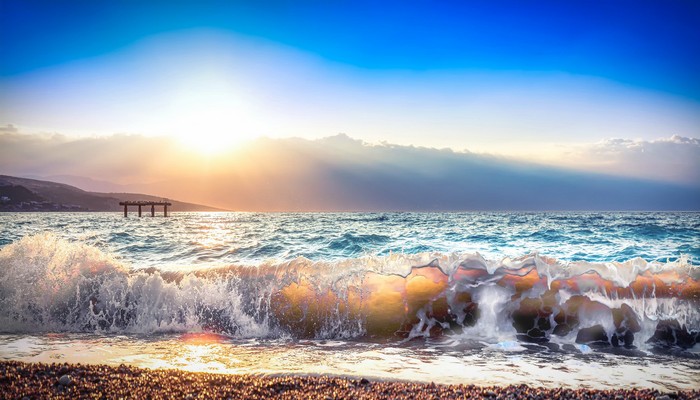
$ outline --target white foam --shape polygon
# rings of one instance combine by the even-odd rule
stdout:
[[[621,263],[565,263],[535,254],[515,259],[487,260],[478,254],[449,253],[393,254],[384,257],[368,256],[337,261],[314,261],[302,258],[280,263],[268,263],[255,267],[233,267],[216,270],[198,269],[179,274],[135,268],[92,246],[68,241],[49,233],[25,237],[0,249],[0,332],[60,331],[83,332],[133,332],[140,333],[213,330],[240,337],[278,337],[290,334],[274,314],[275,294],[292,283],[306,283],[320,293],[331,291],[339,301],[348,301],[350,290],[360,288],[367,274],[408,276],[416,267],[439,268],[445,276],[448,291],[467,290],[478,305],[480,315],[475,325],[463,327],[464,337],[488,338],[490,343],[506,343],[516,337],[510,315],[520,304],[512,299],[513,290],[498,284],[508,274],[522,275],[534,270],[545,279],[549,288],[554,280],[569,279],[592,272],[620,287],[627,287],[641,274],[655,275],[669,283],[690,282],[698,277],[698,268],[682,258],[669,263],[649,262],[638,258]],[[689,329],[700,330],[700,313],[696,301],[676,298],[658,298],[653,294],[638,298],[620,299],[597,290],[578,294],[561,289],[558,302],[562,304],[573,295],[582,294],[611,308],[629,305],[642,321],[641,339],[646,340],[653,335],[657,320],[675,319]],[[360,336],[366,333],[363,318],[332,306],[331,311],[321,316],[318,325],[313,327],[314,336],[320,338],[343,338]],[[426,308],[417,311],[420,322],[412,328],[410,336],[426,336],[437,322],[429,317]],[[610,313],[603,315],[581,315],[581,328],[601,323],[610,336],[614,328]],[[487,277],[461,281],[454,276],[465,269],[486,271]],[[527,296],[541,296],[546,288],[537,286]]]

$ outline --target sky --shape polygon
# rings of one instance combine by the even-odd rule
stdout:
[[[381,162],[369,156],[382,149],[396,149],[449,150],[432,161],[421,190],[438,186],[439,171],[462,171],[458,177],[487,172],[450,161],[454,151],[465,161],[480,157],[497,161],[515,176],[534,165],[551,175],[568,173],[625,178],[629,182],[663,184],[695,190],[700,186],[700,3],[693,1],[541,1],[377,2],[279,1],[233,2],[201,1],[0,1],[0,173],[42,177],[71,175],[144,190],[157,187],[165,195],[182,195],[170,185],[152,186],[175,179],[168,171],[181,170],[181,159],[196,164],[197,179],[212,179],[246,171],[254,177],[265,173],[250,170],[251,154],[269,161],[268,170],[287,167],[274,162],[271,149],[300,139],[307,147],[327,146],[326,138],[344,134],[350,139],[342,155],[361,155],[399,175],[407,170],[402,163]],[[144,153],[132,143],[152,143],[147,174],[130,174],[127,162]],[[109,160],[110,168],[92,168],[90,157],[68,152],[86,145]],[[197,200],[224,207],[243,207],[227,193],[212,193]],[[355,202],[360,209],[391,208],[391,202],[378,204],[364,198]],[[343,164],[342,170],[358,172],[366,165],[361,157]],[[324,202],[320,209],[354,208],[338,202]],[[286,209],[284,202],[265,208]],[[321,177],[307,184],[319,188]],[[250,187],[253,194],[263,180]]]

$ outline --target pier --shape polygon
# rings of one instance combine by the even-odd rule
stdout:
[[[172,206],[172,203],[165,201],[125,201],[118,204],[124,207],[124,217],[128,217],[128,206],[138,206],[138,216],[141,217],[142,215],[142,207],[151,206],[151,216],[154,217],[155,215],[155,206],[163,206],[164,213],[164,217],[168,217],[168,206]]]

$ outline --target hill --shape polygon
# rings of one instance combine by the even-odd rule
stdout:
[[[123,208],[117,204],[121,201],[138,200],[154,201],[164,199],[157,196],[133,193],[108,193],[90,192],[65,184],[47,181],[0,175],[0,212],[5,211],[119,211]],[[171,202],[173,211],[225,211],[220,209],[203,205],[183,202],[170,199],[166,199]]]

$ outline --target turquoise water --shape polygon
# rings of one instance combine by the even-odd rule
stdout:
[[[0,358],[40,361],[96,362],[236,373],[321,373],[455,383],[499,384],[522,383],[547,386],[652,387],[668,390],[700,387],[700,246],[700,213],[173,213],[171,217],[130,217],[109,213],[0,213]]]
[[[428,252],[450,253],[455,252],[478,253],[489,259],[513,258],[536,253],[566,261],[608,262],[629,260],[638,257],[648,261],[673,261],[684,255],[695,265],[700,264],[700,213],[173,213],[171,217],[123,217],[118,213],[0,213],[0,247],[26,236],[47,231],[68,239],[89,244],[122,258],[135,268],[152,267],[171,269],[190,266],[239,264],[256,265],[271,260],[282,261],[302,257],[317,261],[346,259],[370,255],[386,256],[392,253],[414,254]]]

